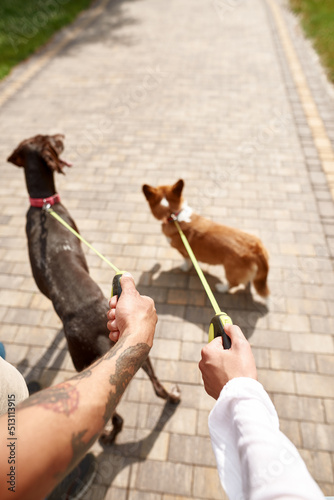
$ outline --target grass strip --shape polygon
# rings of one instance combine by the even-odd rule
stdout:
[[[4,78],[10,71],[13,67],[33,53],[40,47],[47,42],[54,33],[74,20],[81,11],[90,6],[93,0],[0,0],[0,79]]]
[[[328,77],[334,84],[334,0],[290,0],[292,10],[301,17],[302,25],[307,36],[312,39],[314,46],[327,70]]]

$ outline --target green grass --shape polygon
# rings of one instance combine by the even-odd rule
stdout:
[[[0,79],[4,78],[16,64],[25,59],[50,39],[55,32],[75,19],[78,13],[89,6],[93,0],[1,0],[0,7]]]
[[[290,0],[293,11],[301,16],[302,24],[304,28],[306,35],[313,40],[314,46],[321,58],[326,69],[330,80],[334,83],[334,0]]]

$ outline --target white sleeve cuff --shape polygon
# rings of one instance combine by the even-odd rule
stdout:
[[[266,408],[269,414],[272,418],[272,423],[279,428],[279,421],[276,410],[269,396],[260,382],[252,378],[246,377],[238,377],[232,379],[224,386],[216,403],[209,417],[209,426],[210,424],[210,419],[216,419],[220,414],[220,413],[225,411],[224,406],[230,402],[241,400],[259,400]]]

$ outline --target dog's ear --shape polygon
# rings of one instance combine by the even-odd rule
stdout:
[[[64,144],[65,135],[63,134],[57,133],[59,134],[55,134],[52,136],[49,137],[54,141],[58,148],[61,148],[62,151],[64,148]]]
[[[17,147],[7,159],[7,161],[12,163],[17,166],[22,167],[24,166],[24,162],[22,153],[22,149],[21,145]]]
[[[62,135],[51,137],[45,137],[42,146],[40,153],[47,165],[51,170],[65,175],[65,172],[63,170],[65,166],[70,166],[70,164],[60,158],[58,153],[59,149],[59,145],[56,141],[62,144],[61,151],[63,150],[62,141]],[[56,140],[52,140],[56,137],[58,138]]]
[[[156,194],[156,188],[153,187],[145,184],[142,187],[143,192],[147,200],[150,201]]]
[[[184,181],[181,179],[180,178],[172,187],[172,192],[179,197],[181,197],[182,192],[184,185]]]

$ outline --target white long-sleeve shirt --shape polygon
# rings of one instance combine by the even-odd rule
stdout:
[[[306,468],[305,464],[294,445],[279,429],[279,420],[274,406],[262,385],[254,379],[241,377],[233,379],[225,385],[209,417],[209,428],[221,483],[230,500],[323,500],[324,496]]]

